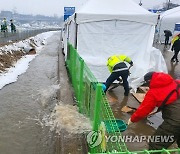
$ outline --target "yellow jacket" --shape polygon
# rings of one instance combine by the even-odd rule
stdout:
[[[173,45],[175,41],[179,39],[180,36],[176,35],[177,36],[174,36],[171,42]]]
[[[132,65],[133,65],[133,62],[132,61],[128,56],[124,55],[114,55],[110,57],[109,56],[107,63],[108,68],[111,73],[113,72],[113,69],[116,64],[123,62],[127,62]]]

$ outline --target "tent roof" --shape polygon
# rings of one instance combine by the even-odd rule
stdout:
[[[76,19],[77,23],[91,22],[95,21],[108,20],[126,20],[151,24],[153,25],[157,23],[157,16],[159,15],[150,12],[140,6],[131,0],[89,0],[80,10],[76,12]]]
[[[161,18],[174,18],[172,17],[177,18],[179,18],[180,16],[180,6],[178,7],[176,7],[172,9],[168,10],[161,14]]]

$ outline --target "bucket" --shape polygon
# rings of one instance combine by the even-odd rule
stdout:
[[[107,132],[110,133],[114,132],[115,131],[116,132],[120,130],[120,132],[122,132],[126,130],[127,129],[127,125],[124,121],[120,119],[115,119],[117,120],[106,120],[104,121],[106,128]],[[116,125],[117,123],[117,127]]]

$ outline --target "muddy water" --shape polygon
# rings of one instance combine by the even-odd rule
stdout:
[[[127,97],[124,97],[123,94],[123,88],[124,87],[120,86],[115,89],[107,93],[108,99],[110,100],[110,104],[114,113],[115,117],[118,119],[122,119],[127,122],[131,115],[131,113],[123,113],[121,110],[123,106],[128,105],[136,108],[140,105],[139,104],[135,98],[131,95]],[[133,136],[138,135],[136,136],[146,135],[144,136],[152,135],[157,127],[162,123],[161,113],[159,113],[147,118],[137,123],[131,124],[126,131],[121,134],[124,135]],[[170,60],[174,53],[167,51],[170,48],[164,48],[164,46],[162,45],[155,46],[160,49],[165,59],[168,69],[169,74],[171,74],[175,79],[178,78],[179,80],[180,76],[180,63],[170,63]],[[143,141],[143,142],[136,143],[126,142],[126,144],[129,150],[131,151],[135,151],[139,150],[148,149],[148,145],[147,141]],[[176,145],[173,145],[173,147],[176,147]],[[179,58],[180,60],[180,56],[179,54]]]
[[[49,128],[47,128],[43,125],[41,120],[44,115],[50,114],[56,103],[56,93],[59,87],[57,84],[57,72],[58,50],[59,42],[53,40],[59,40],[59,33],[57,33],[51,38],[49,38],[48,43],[37,57],[32,61],[26,73],[22,74],[19,78],[17,82],[6,86],[0,90],[0,153],[3,154],[52,154],[54,150],[54,133],[49,131]]]

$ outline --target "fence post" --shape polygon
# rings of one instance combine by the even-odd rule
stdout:
[[[67,43],[67,53],[66,64],[70,72],[70,65],[71,67],[70,60],[70,45],[71,44]]]
[[[73,62],[74,54],[73,50],[72,45],[69,46],[70,60],[70,69],[71,79],[72,81],[72,76]]]
[[[84,61],[81,57],[80,59],[80,74],[79,85],[78,100],[79,112],[82,113],[82,100],[83,86],[83,81],[84,67]]]
[[[76,98],[77,96],[77,88],[76,79],[77,81],[76,74],[76,66],[77,56],[77,52],[76,51],[72,46],[73,56],[71,60],[72,60],[72,80],[73,86],[75,90]]]
[[[98,127],[100,123],[100,118],[99,114],[100,112],[101,102],[102,94],[101,96],[102,90],[102,84],[98,83],[96,89],[95,105],[94,118],[93,125],[93,129],[94,131],[98,131]]]

